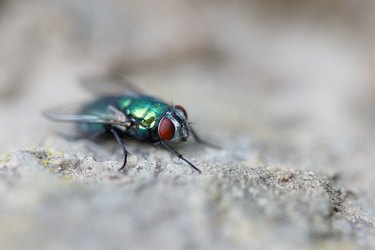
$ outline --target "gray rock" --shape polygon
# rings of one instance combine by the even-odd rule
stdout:
[[[375,138],[373,131],[375,122],[374,107],[375,94],[373,69],[374,19],[375,4],[369,0],[354,4],[350,1],[242,1],[99,1],[13,0],[0,3],[0,243],[1,249],[280,249],[375,249],[374,225],[375,211],[374,186]],[[223,146],[223,150],[215,150],[188,142],[177,149],[204,171],[200,176],[166,151],[145,143],[126,141],[130,153],[127,172],[118,172],[123,155],[114,141],[67,140],[56,134],[74,132],[68,128],[46,121],[41,114],[43,110],[96,98],[78,86],[79,79],[86,76],[110,75],[124,73],[148,93],[162,98],[172,103],[184,105],[195,128],[206,139]]]
[[[332,241],[336,247],[345,245],[350,246],[353,239],[359,242],[369,242],[373,236],[373,223],[361,210],[352,211],[344,190],[335,189],[327,179],[308,171],[272,167],[256,166],[249,164],[219,164],[211,162],[202,162],[198,165],[204,170],[202,175],[195,174],[186,166],[177,166],[171,162],[167,154],[155,161],[137,158],[130,163],[126,174],[115,170],[121,161],[111,160],[99,161],[85,154],[70,152],[66,153],[40,149],[29,151],[18,151],[7,156],[1,163],[1,197],[0,216],[2,223],[0,240],[6,249],[104,249],[118,249],[122,248],[143,249],[153,248],[174,249],[246,249],[250,248],[295,249],[311,244],[317,248]],[[153,150],[147,158],[157,157],[161,153]]]

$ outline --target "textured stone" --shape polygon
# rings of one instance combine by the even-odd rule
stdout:
[[[375,201],[373,192],[375,173],[374,99],[373,50],[374,39],[372,14],[375,7],[370,0],[353,5],[350,1],[334,1],[328,5],[323,1],[281,1],[277,3],[258,1],[121,1],[94,1],[90,7],[83,1],[40,1],[12,0],[0,4],[0,153],[0,245],[2,249],[297,249],[375,249],[374,221]],[[127,172],[117,172],[122,162],[122,151],[114,141],[69,140],[58,133],[70,134],[74,132],[72,127],[49,122],[41,116],[42,111],[95,97],[77,84],[82,77],[121,74],[129,76],[147,93],[184,106],[194,127],[204,139],[221,146],[222,150],[210,149],[190,141],[176,148],[203,171],[199,175],[166,151],[148,144],[129,140],[125,142],[130,153]],[[104,93],[112,92],[109,85],[105,85]]]

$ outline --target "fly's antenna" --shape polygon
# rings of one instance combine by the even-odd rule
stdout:
[[[163,141],[160,141],[159,143],[164,146],[167,150],[176,155],[177,157],[185,162],[190,165],[191,169],[192,168],[200,174],[203,172],[195,166],[195,165],[185,158],[184,158],[182,154],[181,154],[176,150]]]

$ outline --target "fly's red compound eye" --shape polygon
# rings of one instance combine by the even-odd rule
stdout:
[[[163,140],[169,141],[172,140],[175,134],[175,128],[174,124],[169,118],[165,117],[163,117],[159,124],[158,131],[160,138]]]
[[[182,111],[182,112],[187,120],[188,117],[186,110],[182,107],[183,106],[177,105],[174,107],[178,110]]]

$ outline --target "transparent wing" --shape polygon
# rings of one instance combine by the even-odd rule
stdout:
[[[80,83],[82,86],[90,92],[96,95],[122,95],[122,94],[138,96],[144,95],[143,91],[141,90],[133,83],[120,74],[113,74],[115,75],[101,76],[97,76],[87,77],[81,78]]]
[[[128,122],[127,118],[123,113],[112,106],[108,106],[107,110],[90,110],[89,114],[79,114],[80,110],[82,110],[82,105],[74,105],[58,108],[43,112],[43,115],[47,118],[53,121],[61,122],[82,123],[90,123],[105,124],[119,126],[124,126],[124,127],[128,126]]]

